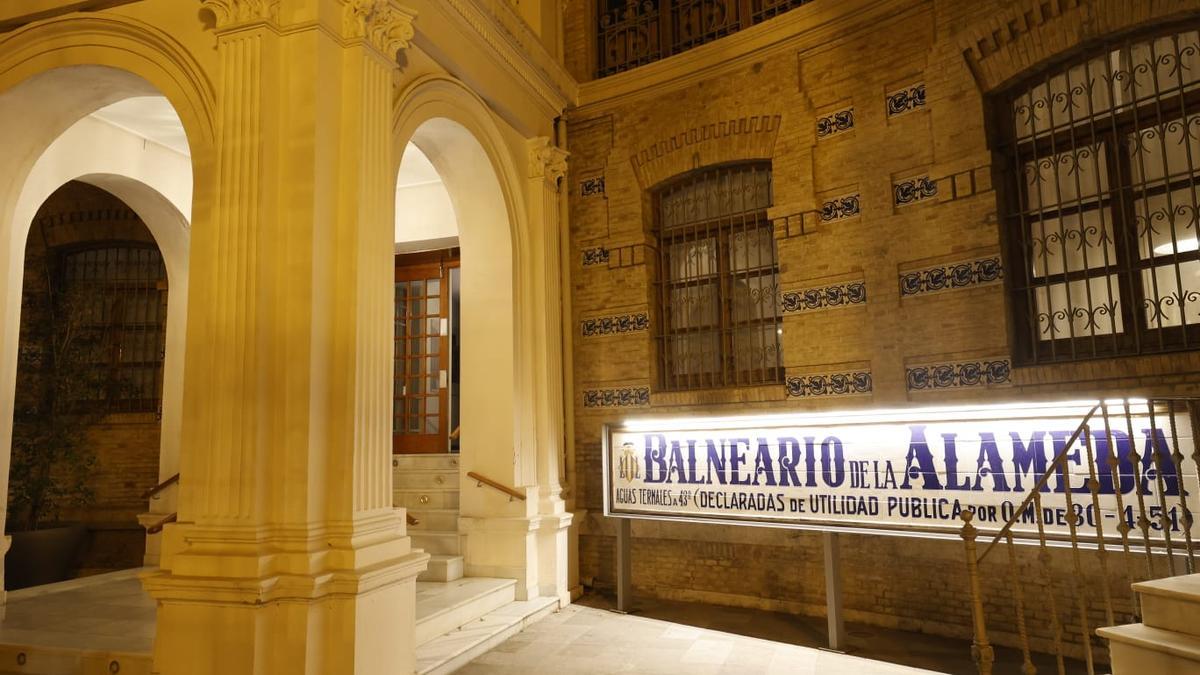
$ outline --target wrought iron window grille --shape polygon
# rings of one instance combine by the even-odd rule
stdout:
[[[781,343],[782,323],[779,302],[778,264],[773,225],[766,213],[772,202],[770,165],[758,163],[698,170],[657,190],[654,198],[658,246],[656,284],[658,321],[652,321],[657,345],[660,387],[665,391],[703,389],[783,382]]]
[[[1197,213],[1200,205],[1200,34],[1194,25],[1109,42],[1027,79],[1000,95],[995,108],[997,163],[1004,175],[998,183],[1007,257],[1014,271],[1008,277],[1015,358],[1020,365],[1189,350],[1200,347],[1200,245]]]

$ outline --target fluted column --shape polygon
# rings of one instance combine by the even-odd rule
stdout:
[[[200,0],[215,20],[215,42],[220,58],[217,160],[214,174],[196,178],[215,182],[216,206],[211,221],[194,223],[185,384],[179,522],[164,531],[162,569],[143,581],[158,603],[155,671],[174,674],[379,673],[411,672],[413,666],[414,580],[429,556],[411,551],[401,515],[390,507],[390,468],[393,196],[390,121],[395,55],[413,36],[413,14],[386,0]]]
[[[530,176],[528,186],[529,191],[530,249],[529,286],[534,295],[533,357],[529,362],[532,368],[535,419],[536,465],[538,496],[536,531],[538,558],[538,584],[541,594],[557,596],[565,604],[570,601],[568,582],[568,529],[572,516],[566,509],[562,498],[564,431],[563,410],[562,277],[559,256],[561,242],[560,193],[567,169],[567,153],[546,137],[529,140]]]

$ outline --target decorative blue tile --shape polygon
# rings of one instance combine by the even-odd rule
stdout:
[[[582,263],[584,267],[609,263],[609,250],[602,246],[592,248],[584,249],[582,253]]]
[[[897,182],[893,186],[894,205],[898,207],[918,203],[936,197],[938,193],[937,182],[926,175],[912,178]]]
[[[999,283],[1003,280],[1003,267],[999,255],[970,261],[960,262],[907,272],[900,275],[900,288],[902,297],[910,297],[916,295],[983,286]]]
[[[905,114],[926,107],[926,86],[924,82],[914,84],[888,94],[886,97],[887,115],[890,118]]]
[[[645,407],[650,405],[650,387],[641,386],[604,389],[591,389],[583,391],[583,404],[585,408],[609,408],[632,407]]]
[[[860,193],[852,193],[822,203],[820,217],[822,222],[834,222],[860,216]]]
[[[873,381],[870,371],[853,371],[792,376],[786,378],[785,385],[789,397],[805,398],[835,396],[865,395],[871,393],[873,389]]]
[[[581,323],[581,333],[583,337],[595,337],[630,333],[648,330],[649,326],[648,312],[643,311],[634,313],[584,319]]]
[[[1009,358],[995,358],[978,360],[925,365],[906,368],[907,390],[912,391],[926,391],[961,388],[1000,386],[1011,384],[1011,364]]]
[[[818,140],[827,138],[854,129],[854,108],[851,106],[818,118],[816,125],[816,133]]]
[[[783,313],[791,313],[845,307],[864,304],[867,300],[865,281],[854,281],[783,292],[781,296],[781,306]]]
[[[605,176],[600,176],[581,181],[580,186],[580,193],[582,197],[601,195],[605,194]]]

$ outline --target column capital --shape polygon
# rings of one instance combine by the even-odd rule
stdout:
[[[528,141],[531,178],[542,178],[556,190],[566,175],[568,152],[554,145],[549,137],[536,137]]]
[[[415,34],[414,22],[416,15],[415,11],[401,6],[390,0],[341,0],[343,7],[343,33],[346,38],[365,41],[390,60],[394,59],[398,51],[409,47]]]
[[[234,26],[255,23],[273,23],[277,21],[280,4],[281,0],[200,0],[201,8],[212,13],[216,20],[216,27],[218,31]]]

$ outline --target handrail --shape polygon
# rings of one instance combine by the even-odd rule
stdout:
[[[526,495],[519,491],[513,488],[500,483],[472,471],[467,473],[468,477],[476,481],[478,486],[486,485],[510,496],[510,500],[513,499],[526,500]]]
[[[158,522],[148,528],[147,529],[147,534],[152,535],[160,533],[166,524],[172,523],[177,521],[178,515],[177,513],[171,513]]]
[[[411,526],[415,526],[420,524],[420,520],[416,518],[410,514],[406,513],[406,521],[407,525]]]
[[[143,493],[141,497],[143,500],[155,497],[156,495],[172,485],[179,482],[181,474],[177,473],[176,474]]]

